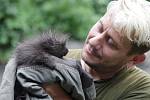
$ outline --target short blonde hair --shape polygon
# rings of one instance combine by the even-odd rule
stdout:
[[[108,12],[111,16],[112,27],[117,31],[128,38],[130,41],[138,46],[144,46],[150,48],[150,2],[143,0],[119,0],[117,1],[113,1],[108,5],[107,14]]]

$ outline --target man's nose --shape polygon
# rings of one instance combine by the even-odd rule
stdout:
[[[105,31],[101,33],[97,32],[95,32],[94,31],[93,36],[89,41],[89,43],[92,45],[97,49],[101,48],[103,45],[105,41],[106,33],[108,30],[105,30]]]
[[[95,32],[94,34],[93,32],[93,36],[89,41],[89,43],[97,49],[101,48],[104,42],[104,36],[106,36],[102,33]]]

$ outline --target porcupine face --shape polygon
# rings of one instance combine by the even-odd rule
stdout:
[[[44,51],[48,53],[57,57],[61,58],[67,54],[68,52],[68,50],[66,46],[66,39],[64,38],[60,38],[59,36],[59,38],[55,36],[52,36],[46,35],[46,37],[44,36],[41,41],[41,45]]]

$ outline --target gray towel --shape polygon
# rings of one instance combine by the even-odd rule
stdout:
[[[5,70],[3,75],[2,80],[0,87],[0,100],[14,100],[14,86],[16,78],[15,72],[16,74],[16,69],[15,58],[11,58],[5,67]]]

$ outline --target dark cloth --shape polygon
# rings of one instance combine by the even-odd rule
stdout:
[[[31,66],[19,66],[17,70],[16,77],[17,77],[16,84],[17,87],[14,88],[18,89],[18,88],[20,89],[15,92],[15,98],[19,99],[18,100],[26,98],[28,100],[27,97],[30,100],[53,100],[51,96],[47,94],[43,88],[42,87],[43,84],[46,84],[59,83],[62,88],[74,99],[72,100],[93,100],[96,96],[95,88],[93,80],[81,67],[81,65],[79,61],[73,60],[65,60],[66,64],[58,63],[56,65],[54,70],[51,69],[44,66],[39,65]]]

